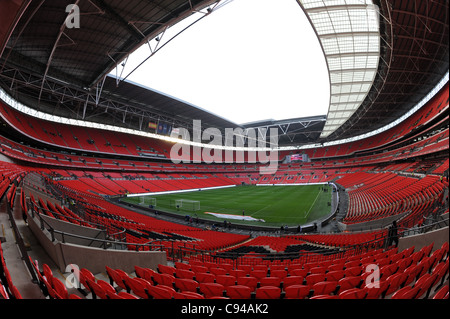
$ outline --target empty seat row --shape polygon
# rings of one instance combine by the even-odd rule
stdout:
[[[384,266],[395,265],[394,270],[382,266],[379,270],[379,279],[371,272],[334,278],[324,277],[322,273],[309,275],[315,281],[305,282],[301,276],[286,276],[282,285],[278,277],[265,277],[267,282],[259,280],[255,285],[254,277],[246,276],[236,278],[230,275],[216,275],[209,273],[196,273],[195,277],[190,278],[186,275],[192,275],[185,265],[177,264],[178,268],[160,264],[156,270],[135,265],[135,275],[131,275],[119,269],[106,268],[107,280],[97,279],[88,269],[79,269],[79,282],[78,293],[69,292],[62,282],[54,276],[48,265],[43,264],[40,272],[37,261],[33,261],[41,287],[49,298],[62,299],[70,298],[117,299],[216,299],[220,298],[243,299],[397,299],[448,298],[448,284],[449,264],[448,243],[431,253],[432,244],[417,251],[409,249],[391,256],[401,256],[396,262]],[[396,267],[407,267],[400,270]]]

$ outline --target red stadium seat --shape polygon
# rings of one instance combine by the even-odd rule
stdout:
[[[159,274],[155,273],[153,276],[153,278],[156,284],[164,285],[166,286],[173,287],[173,286],[175,282],[175,277],[169,274],[165,273]]]
[[[304,299],[309,296],[310,296],[311,292],[310,287],[306,285],[290,285],[284,289],[285,291],[285,298],[288,299]]]
[[[328,273],[330,272],[337,271],[343,271],[345,266],[344,267],[345,263],[344,261],[336,263],[335,263],[327,267]]]
[[[89,292],[90,290],[90,288],[87,281],[90,280],[94,282],[96,281],[96,279],[94,275],[89,270],[85,268],[81,268],[79,274],[80,278],[80,282]]]
[[[92,293],[92,298],[95,299],[99,298],[102,299],[108,299],[107,295],[107,291],[112,291],[107,288],[109,286],[102,284],[104,283],[109,284],[101,280],[97,280],[96,282],[92,281],[89,279],[87,279],[87,283]],[[114,287],[113,289],[112,293],[115,293]]]
[[[421,250],[423,253],[424,257],[426,257],[430,256],[431,251],[432,251],[434,244],[433,242],[428,245],[421,248]]]
[[[153,286],[149,286],[148,288],[148,292],[150,296],[154,299],[172,299],[172,298],[176,292],[173,288],[160,284],[161,285]]]
[[[328,295],[332,293],[336,292],[336,291],[338,287],[338,282],[336,281],[322,281],[324,282],[319,282],[315,284],[312,286],[313,294],[314,296],[319,295]]]
[[[5,287],[0,283],[0,299],[10,299],[9,295]]]
[[[61,296],[58,295],[56,291],[52,286],[50,283],[47,287],[48,294],[51,300],[52,299],[62,299]],[[8,295],[8,300],[9,298],[9,293]]]
[[[44,263],[42,266],[43,270],[43,273],[49,283],[51,283],[52,277],[53,279],[53,274],[51,269],[48,265]]]
[[[124,291],[121,291],[117,293],[109,293],[107,294],[109,299],[127,299],[131,300],[135,299],[139,299],[138,297]]]
[[[176,269],[178,269],[191,270],[191,266],[189,264],[181,262],[175,262],[174,265]]]
[[[281,283],[281,278],[277,277],[264,277],[260,279],[259,282],[260,287],[269,286],[280,287]]]
[[[208,271],[208,267],[200,265],[191,265],[191,270],[195,272],[196,274],[201,273],[207,273]]]
[[[419,278],[413,286],[419,288],[419,291],[415,297],[417,299],[419,299],[423,297],[427,299],[431,291],[431,289],[434,285],[435,284],[438,277],[438,275],[436,274],[432,274],[426,273]]]
[[[315,284],[319,282],[324,281],[326,277],[325,273],[321,273],[317,274],[311,274],[305,277],[306,284],[311,287]]]
[[[387,281],[378,281],[375,283],[370,283],[369,285],[365,285],[363,289],[366,291],[366,295],[365,299],[377,299],[384,298],[385,293],[386,291],[389,287],[389,282]]]
[[[155,282],[154,278],[156,274],[156,276],[160,276],[161,274],[158,273],[152,269],[148,268],[143,268],[143,276],[142,278],[146,280],[152,284],[152,283],[156,283]]]
[[[391,299],[414,299],[417,294],[419,293],[420,289],[419,287],[406,286],[396,291],[391,297]]]
[[[69,299],[69,295],[66,286],[57,278],[53,277],[52,280],[53,287],[58,299]]]
[[[119,287],[129,292],[129,287],[126,286],[125,282],[124,277],[128,275],[123,272],[122,271],[113,269],[107,266],[105,266],[107,274],[110,280],[110,284],[113,285],[114,283]]]
[[[366,295],[366,291],[362,289],[358,288],[353,288],[339,292],[338,297],[339,295],[339,299],[364,299]]]
[[[289,275],[294,276],[299,276],[304,277],[308,275],[308,271],[307,269],[297,268],[293,268],[288,271]]]
[[[195,280],[199,282],[200,283],[204,283],[208,282],[213,283],[215,282],[215,275],[210,273],[196,273]]]
[[[238,269],[233,269],[229,270],[229,275],[234,276],[236,278],[242,276],[246,276],[247,274],[244,270]]]
[[[198,288],[200,287],[200,284],[196,281],[192,279],[182,278],[175,278],[174,283],[176,288],[177,288],[182,292],[188,291],[193,292],[198,292]]]
[[[40,272],[38,265],[38,261],[33,261],[30,256],[29,258],[31,263],[36,273],[41,291],[43,292],[44,296],[48,296],[49,294],[49,289],[52,289],[51,283],[49,283],[49,282],[43,274],[43,273]],[[3,284],[0,288],[6,292],[5,287],[4,289]],[[0,251],[1,253],[1,249]]]
[[[405,269],[403,273],[406,275],[406,278],[403,284],[405,285],[409,285],[415,281],[420,273],[422,268],[420,265],[411,265],[411,266]]]
[[[223,297],[224,295],[225,288],[223,285],[216,283],[200,283],[200,291],[205,297],[205,298],[209,299],[213,297]]]
[[[339,296],[335,295],[328,295],[324,294],[326,295],[315,295],[310,298],[311,299],[339,299]]]
[[[421,272],[417,275],[420,277],[426,273],[428,273],[435,260],[435,256],[434,258],[425,256],[422,259],[419,263],[418,265],[422,267]]]
[[[398,270],[396,271],[403,271],[412,265],[412,257],[410,256],[408,257],[404,257],[398,261],[397,260]]]
[[[242,285],[250,287],[252,290],[253,291],[257,288],[258,284],[258,279],[254,277],[249,276],[246,276],[242,277],[238,277],[237,279],[237,283],[238,285]]]
[[[236,279],[234,276],[228,275],[216,275],[215,280],[216,278],[216,283],[222,284],[224,287],[236,285]]]
[[[344,271],[342,270],[335,270],[326,273],[326,280],[329,281],[338,281],[343,278],[344,278]]]
[[[175,277],[179,278],[188,279],[194,279],[195,277],[195,273],[192,271],[185,269],[179,269],[177,268],[175,272]]]
[[[252,266],[250,265],[245,265],[239,264],[237,267],[238,270],[243,270],[247,275],[251,273],[250,272],[252,271]]]
[[[211,273],[217,276],[218,275],[227,275],[227,270],[223,268],[217,267],[213,267],[209,269],[210,273]]]
[[[288,275],[287,271],[282,269],[277,269],[279,270],[271,270],[270,273],[270,277],[277,277],[281,279],[281,280],[285,280],[283,279]]]
[[[172,276],[175,276],[176,270],[174,267],[161,264],[158,264],[158,271],[162,274],[168,274]]]
[[[150,282],[142,278],[141,278],[135,277],[137,278],[130,278],[129,283],[131,290],[135,295],[143,299],[148,299],[152,296],[149,295],[149,286],[151,286]]]
[[[107,282],[103,280],[97,280],[97,284],[101,287],[102,287],[106,294],[116,292],[116,290],[112,285]]]
[[[292,285],[299,285],[303,284],[304,280],[305,279],[301,276],[289,276],[284,278],[282,283],[284,289]]]
[[[10,290],[13,296],[13,298],[18,300],[19,299],[23,299],[22,295],[21,294],[17,288],[17,287],[13,285],[13,286],[10,287]]]
[[[255,270],[251,271],[250,276],[259,279],[263,278],[267,276],[267,270],[259,269],[261,270]]]
[[[362,269],[361,267],[357,266],[356,267],[352,267],[344,269],[344,274],[346,277],[353,276],[357,276],[361,275]]]
[[[176,292],[173,294],[173,298],[176,299],[205,299],[203,295],[193,292],[188,291],[184,291],[182,292]]]
[[[136,276],[140,278],[144,278],[145,276],[146,268],[135,265],[134,267]]]
[[[394,264],[389,264],[381,267],[380,270],[380,278],[382,279],[386,279],[397,271],[399,267],[398,266],[395,262]]]
[[[229,298],[234,299],[250,299],[253,291],[251,287],[240,285],[233,285],[235,286],[230,286],[226,287],[226,294]]]
[[[327,268],[323,266],[319,266],[311,268],[309,270],[310,275],[311,274],[324,274],[327,270]]]
[[[259,271],[261,270],[267,272],[269,267],[267,265],[263,264],[257,264],[259,265],[254,265],[253,267],[253,271]]]
[[[432,270],[432,274],[437,274],[437,277],[436,282],[438,283],[440,281],[439,285],[445,284],[444,283],[446,279],[446,275],[448,274],[449,270],[449,261],[448,259],[445,261],[443,261],[436,265],[436,267]]]
[[[338,282],[339,288],[340,286],[339,291],[343,291],[352,288],[359,288],[360,284],[361,286],[362,281],[361,277],[357,276],[352,276],[350,277],[345,277],[339,280]]]
[[[257,288],[256,291],[255,298],[258,299],[277,299],[281,298],[281,288],[272,286],[265,286],[263,287]]]
[[[433,299],[448,299],[449,297],[449,285],[444,285],[439,289],[433,297]]]
[[[407,277],[406,273],[396,273],[386,278],[386,281],[389,282],[389,286],[387,290],[385,295],[387,296],[390,295],[402,287],[405,282],[407,278]]]

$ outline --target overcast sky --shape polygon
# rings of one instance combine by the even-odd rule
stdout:
[[[295,0],[234,0],[193,25],[165,46],[128,77],[127,79],[183,100],[239,124],[268,119],[279,120],[283,119],[327,114],[329,103],[329,79],[324,57],[317,38],[302,10]],[[151,51],[145,46],[137,52],[137,61],[142,61]],[[124,77],[134,66],[130,62],[125,68]],[[162,38],[168,40],[168,33]]]

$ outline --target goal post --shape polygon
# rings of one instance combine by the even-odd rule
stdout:
[[[156,198],[152,197],[144,196],[140,196],[140,199],[139,204],[142,206],[150,206],[150,205],[154,207],[155,205],[156,207]]]
[[[200,210],[200,201],[184,199],[175,199],[177,200],[173,201],[173,204],[175,208],[187,211],[196,211]]]

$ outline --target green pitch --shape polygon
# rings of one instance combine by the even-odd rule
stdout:
[[[204,212],[209,212],[242,216],[244,210],[246,216],[264,220],[266,222],[256,221],[245,221],[226,219],[232,223],[241,223],[271,226],[288,225],[292,226],[308,224],[315,220],[327,215],[331,212],[331,208],[328,204],[332,199],[332,186],[324,185],[303,185],[299,186],[240,186],[228,188],[197,191],[173,194],[159,195],[154,194],[148,197],[156,198],[156,204],[154,208],[163,211],[175,212],[184,215],[189,215],[193,217],[206,218],[223,222],[224,218],[218,218]],[[193,211],[191,207],[177,209],[174,203],[177,199],[182,199],[200,202],[200,210]],[[145,197],[129,197],[121,200],[149,207],[145,201]],[[321,189],[327,187],[327,192]]]

